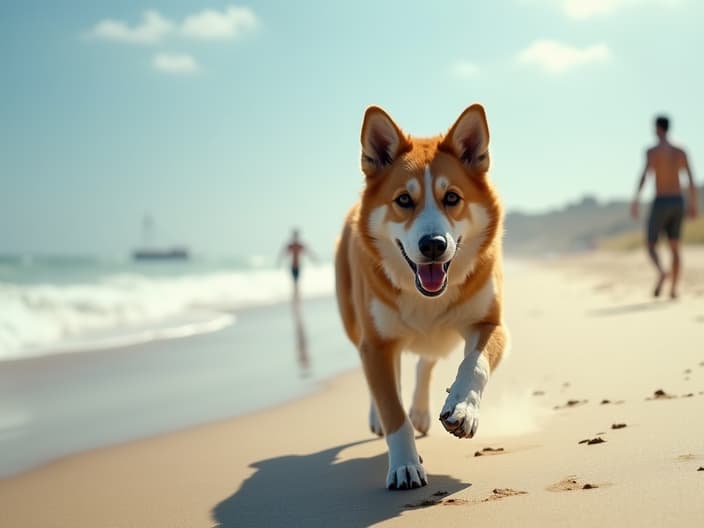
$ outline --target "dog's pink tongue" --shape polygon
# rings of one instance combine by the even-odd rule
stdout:
[[[417,274],[424,289],[430,292],[435,292],[440,290],[444,285],[446,274],[441,263],[432,263],[428,264],[422,264],[418,265],[418,270]]]

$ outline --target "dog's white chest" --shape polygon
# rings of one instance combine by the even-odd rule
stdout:
[[[494,299],[495,291],[493,282],[490,278],[471,298],[461,304],[455,304],[456,291],[449,291],[437,299],[421,299],[414,293],[402,293],[399,297],[397,307],[391,307],[374,298],[370,304],[370,312],[376,329],[381,337],[391,339],[400,339],[408,342],[411,350],[426,355],[445,355],[453,349],[472,326],[486,316]]]

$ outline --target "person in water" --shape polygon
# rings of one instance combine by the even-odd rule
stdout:
[[[669,119],[664,116],[658,116],[655,121],[655,132],[658,139],[657,144],[647,150],[645,166],[639,181],[634,199],[631,205],[631,214],[634,219],[639,218],[639,196],[649,173],[654,176],[656,196],[652,204],[646,228],[648,252],[658,274],[653,296],[659,297],[666,278],[671,278],[670,296],[674,299],[678,296],[678,284],[681,272],[680,241],[683,221],[685,214],[685,201],[680,181],[680,174],[683,170],[688,176],[688,199],[686,203],[686,213],[691,218],[696,218],[698,211],[697,191],[694,184],[692,172],[685,151],[668,141]],[[672,257],[672,269],[669,275],[661,264],[656,248],[657,241],[662,232],[666,233]]]
[[[296,344],[297,360],[303,377],[310,375],[311,361],[308,351],[308,344],[299,294],[298,285],[301,269],[301,261],[304,254],[312,260],[316,261],[317,257],[300,241],[299,229],[294,229],[289,242],[285,244],[280,253],[278,260],[279,264],[284,257],[290,258],[290,269],[293,282],[293,294],[292,303],[293,313],[296,335]]]
[[[301,265],[302,257],[304,254],[309,258],[313,260],[317,260],[315,256],[300,240],[300,233],[298,229],[293,229],[290,241],[283,247],[279,257],[279,263],[284,256],[290,258],[290,269],[294,286],[294,298],[298,298],[298,283],[301,271]]]

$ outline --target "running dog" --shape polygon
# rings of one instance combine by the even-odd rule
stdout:
[[[502,210],[497,194],[489,180],[489,131],[484,108],[476,103],[465,110],[445,135],[420,139],[405,134],[384,110],[374,105],[365,111],[361,132],[361,166],[366,181],[361,197],[348,213],[336,251],[336,288],[338,304],[346,333],[359,352],[372,398],[369,420],[372,431],[387,438],[389,465],[385,485],[390,489],[409,489],[427,485],[427,477],[416,449],[413,428],[424,435],[430,427],[429,396],[430,374],[436,360],[464,343],[464,356],[439,417],[446,431],[460,438],[471,438],[477,431],[480,401],[491,372],[498,364],[509,340],[502,319],[502,277],[501,258]],[[400,400],[400,354],[405,349],[419,354],[416,386],[408,417]]]

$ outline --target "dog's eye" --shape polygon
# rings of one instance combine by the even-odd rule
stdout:
[[[396,204],[403,208],[411,208],[415,205],[414,204],[412,199],[408,193],[404,193],[400,195],[394,200]]]
[[[443,199],[443,201],[444,205],[449,206],[453,206],[458,204],[460,200],[460,198],[458,194],[454,192],[450,191],[451,192],[446,193]]]

